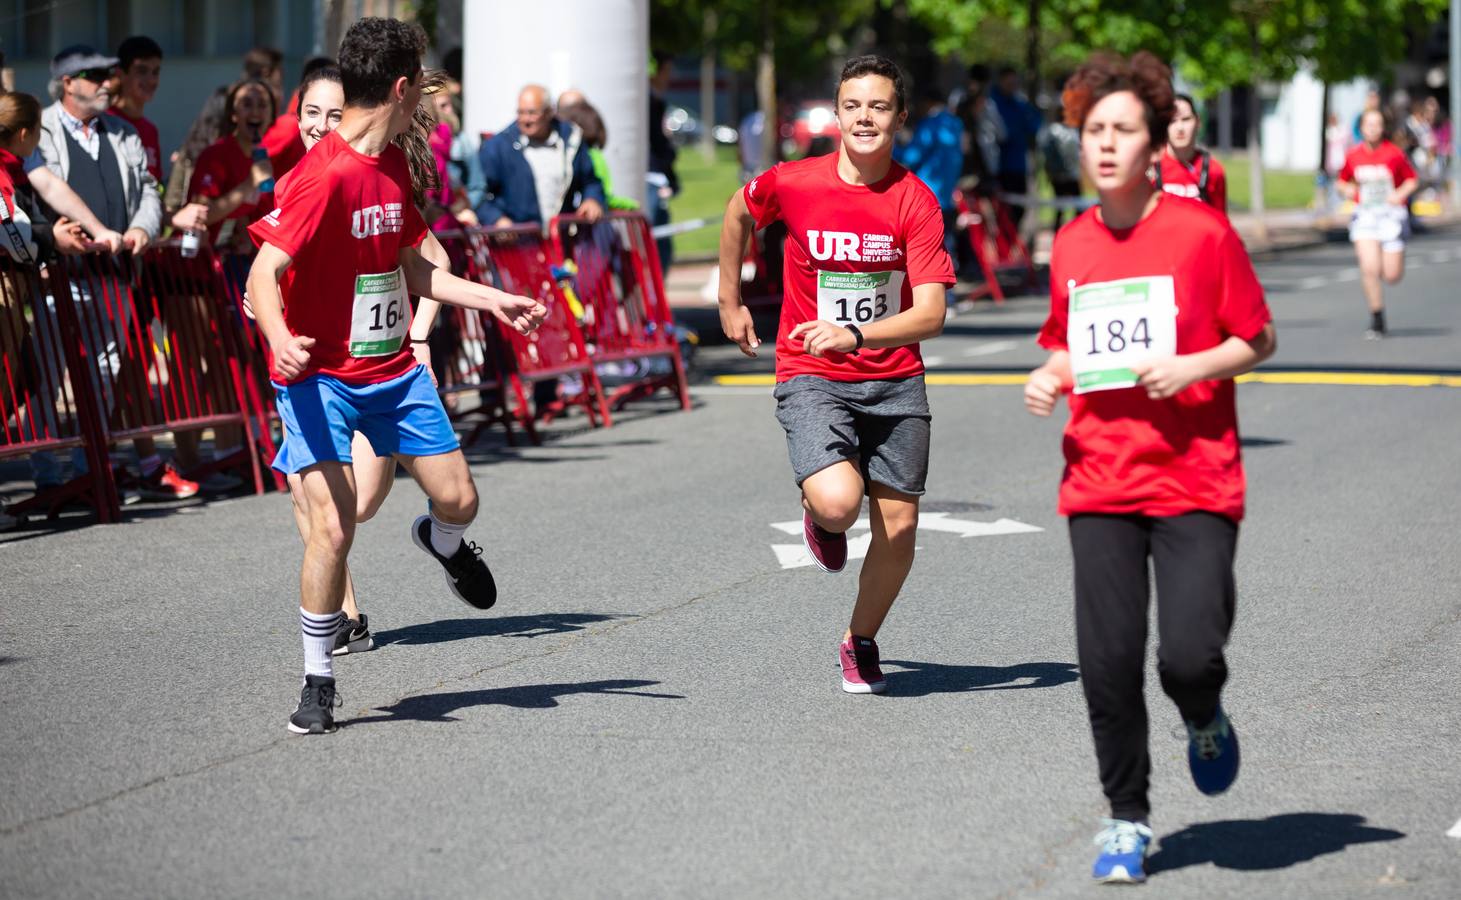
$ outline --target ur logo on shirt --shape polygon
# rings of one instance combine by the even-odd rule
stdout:
[[[838,261],[862,261],[859,249],[860,243],[858,234],[832,231],[807,230],[807,235],[809,251],[815,259],[824,261],[831,259]]]
[[[403,224],[402,205],[398,203],[388,203],[383,205],[374,205],[352,213],[352,235],[359,240],[387,233],[401,233]]]

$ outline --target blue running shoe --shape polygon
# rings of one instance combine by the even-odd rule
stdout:
[[[1204,794],[1211,796],[1223,793],[1235,782],[1239,771],[1240,757],[1238,737],[1231,722],[1219,705],[1212,722],[1200,729],[1186,722],[1189,741],[1189,766],[1196,787]]]
[[[1143,883],[1146,879],[1144,864],[1153,836],[1151,829],[1144,823],[1106,818],[1102,820],[1104,828],[1097,836],[1094,843],[1102,849],[1092,868],[1093,879],[1099,883]]]

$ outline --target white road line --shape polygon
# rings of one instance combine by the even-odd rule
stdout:
[[[1347,268],[1334,274],[1333,279],[1336,282],[1349,282],[1358,280],[1360,276],[1360,271],[1356,268]]]
[[[964,350],[962,355],[970,357],[992,355],[1005,352],[1019,347],[1019,342],[1012,340],[1000,340],[977,345]]]
[[[1296,285],[1297,289],[1301,291],[1310,291],[1322,288],[1330,284],[1330,280],[1329,276],[1319,275],[1304,277]]]
[[[1452,838],[1461,839],[1461,820],[1458,820],[1446,834],[1447,836]]]
[[[925,356],[923,360],[925,367],[930,368],[935,368],[943,365],[946,361],[945,357],[935,356]]]

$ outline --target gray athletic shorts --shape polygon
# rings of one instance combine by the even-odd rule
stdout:
[[[798,486],[818,471],[845,460],[857,463],[865,482],[882,484],[901,493],[916,496],[924,494],[930,447],[930,414],[923,375],[902,379],[859,382],[838,382],[815,376],[801,375],[777,385],[774,395],[778,402],[777,417],[786,432],[790,459]]]

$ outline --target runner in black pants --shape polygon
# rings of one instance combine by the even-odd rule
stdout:
[[[1214,795],[1227,789],[1238,775],[1239,742],[1219,698],[1228,673],[1223,653],[1232,625],[1235,605],[1233,563],[1245,492],[1232,379],[1271,355],[1276,343],[1269,310],[1242,243],[1223,215],[1202,202],[1158,191],[1145,176],[1160,154],[1174,106],[1169,69],[1144,52],[1130,59],[1095,56],[1068,80],[1063,97],[1068,122],[1081,129],[1081,161],[1101,201],[1059,233],[1051,254],[1051,313],[1038,338],[1052,356],[1029,377],[1024,400],[1032,414],[1050,416],[1061,393],[1071,391],[1059,508],[1068,517],[1075,568],[1075,611],[1078,654],[1102,783],[1112,811],[1096,841],[1102,849],[1092,872],[1098,882],[1144,881],[1144,860],[1150,841],[1148,722],[1143,687],[1151,560],[1157,586],[1160,681],[1187,726],[1191,776],[1201,792]]]

